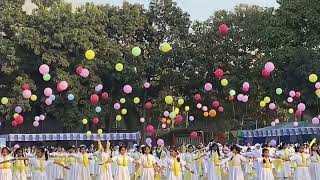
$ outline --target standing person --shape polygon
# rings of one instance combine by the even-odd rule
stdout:
[[[78,168],[77,173],[78,180],[91,180],[90,171],[90,161],[89,161],[92,157],[87,153],[87,149],[85,145],[81,145],[80,148],[80,154],[75,155],[78,161]]]
[[[195,162],[196,158],[196,154],[194,153],[194,149],[193,145],[188,145],[187,150],[188,148],[188,152],[185,154],[184,159],[186,161],[186,165],[194,172],[193,174],[190,172],[186,172],[185,175],[185,179],[188,180],[197,180],[198,178],[197,169],[196,160]]]
[[[221,180],[222,176],[222,168],[219,162],[222,157],[221,157],[219,148],[217,144],[215,143],[214,143],[208,148],[210,149],[211,157],[208,162],[209,166],[208,175],[208,180]]]
[[[106,148],[104,149],[99,139],[98,142],[98,148],[99,152],[97,156],[98,156],[98,158],[101,163],[98,168],[97,180],[113,180],[111,165],[111,164],[107,162],[111,159],[110,154],[110,143],[111,142],[107,141]]]
[[[51,155],[51,156],[53,159],[55,161],[59,163],[59,164],[55,164],[53,164],[51,168],[52,168],[52,178],[56,180],[63,180],[64,178],[64,168],[60,165],[58,165],[61,164],[65,164],[64,159],[65,155],[63,151],[63,148],[60,146],[58,146],[56,152],[53,152]]]
[[[198,177],[199,179],[203,179],[204,177],[207,173],[206,157],[204,151],[205,150],[203,146],[199,146],[198,151],[198,157],[196,158],[197,164],[197,171]]]
[[[14,162],[13,165],[13,180],[27,180],[26,167],[26,160],[21,160],[18,158],[24,158],[24,153],[22,148],[17,148],[14,153],[14,157],[17,158]]]
[[[310,148],[311,152],[310,157],[311,163],[309,167],[311,179],[314,180],[320,180],[320,153],[316,143],[314,143],[313,145],[312,143],[311,150]]]
[[[75,157],[74,156],[75,151],[74,153],[75,148],[72,146],[68,148],[67,147],[67,151],[65,155],[65,162],[66,166],[70,167],[68,168],[70,169],[66,171],[65,179],[68,180],[73,180],[78,179],[77,174],[78,176],[77,169],[78,171],[77,165],[77,161]]]
[[[142,150],[142,154],[143,154],[140,160],[140,165],[142,166],[142,170],[140,180],[154,180],[155,176],[158,171],[155,158],[154,156],[150,154],[151,152],[151,146],[147,145],[145,145]]]
[[[302,145],[300,145],[298,149],[298,153],[288,158],[292,161],[296,162],[297,166],[296,171],[295,169],[295,174],[293,179],[296,180],[311,180],[310,174],[309,172],[309,168],[307,167],[307,163],[310,158],[310,155],[304,153],[304,146]]]
[[[273,172],[272,171],[272,161],[270,157],[270,153],[269,149],[265,148],[262,151],[262,158],[258,158],[258,161],[261,165],[261,170],[259,180],[274,180]]]
[[[288,146],[288,144],[284,144],[278,148],[280,149],[274,154],[281,159],[277,160],[280,161],[279,167],[277,168],[275,167],[276,172],[277,176],[280,180],[288,180],[291,175],[291,165],[289,160],[288,162],[289,157],[291,153],[290,150]]]
[[[12,161],[14,160],[12,156],[10,156],[10,152],[8,148],[7,147],[3,147],[1,150],[1,154],[2,156],[0,158],[0,180],[12,180],[12,173],[11,169]]]

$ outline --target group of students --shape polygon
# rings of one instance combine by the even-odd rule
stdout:
[[[259,143],[254,146],[244,146],[234,145],[230,147],[211,142],[206,146],[201,145],[197,148],[192,145],[183,145],[178,148],[172,147],[158,146],[154,148],[149,145],[136,146],[132,149],[128,150],[127,146],[114,146],[112,149],[108,140],[104,148],[98,139],[97,149],[92,148],[87,148],[83,145],[78,148],[70,147],[65,150],[61,147],[56,148],[52,153],[41,147],[34,150],[20,148],[14,149],[10,153],[9,148],[5,147],[1,149],[0,165],[0,180],[69,180],[158,180],[162,179],[167,180],[245,180],[255,179],[262,180],[287,179],[292,178],[295,180],[320,180],[320,154],[318,146],[314,143],[310,146],[303,145],[299,146],[289,146],[286,144],[276,147],[265,146],[263,149]]]

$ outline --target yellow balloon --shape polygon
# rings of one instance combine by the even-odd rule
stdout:
[[[320,89],[317,89],[315,92],[315,93],[320,99]]]
[[[122,116],[121,115],[117,115],[116,118],[117,121],[121,121],[122,120]]]
[[[288,111],[291,115],[294,111],[291,107]]]
[[[82,122],[85,126],[88,122],[88,120],[86,119],[82,119]]]
[[[313,83],[317,81],[318,80],[318,76],[315,74],[310,74],[309,77],[309,81]]]
[[[184,99],[180,99],[182,98],[178,99],[178,103],[179,105],[183,105],[184,103]]]
[[[117,63],[115,66],[116,71],[120,72],[123,71],[123,67],[124,68],[122,63]]]
[[[36,95],[32,95],[31,98],[32,101],[36,101],[37,100],[37,96]]]
[[[87,131],[86,134],[87,137],[90,137],[92,135],[91,131]]]
[[[164,42],[161,46],[161,50],[166,53],[170,51],[172,48],[170,44],[166,42]]]
[[[174,114],[179,114],[180,111],[179,108],[175,108],[174,112],[176,113]]]
[[[266,102],[265,101],[261,101],[260,103],[260,107],[265,107],[266,106]]]
[[[7,97],[4,97],[1,99],[1,103],[5,105],[7,104],[9,100],[8,99]]]
[[[140,102],[140,98],[139,97],[135,97],[133,101],[135,104],[141,103]]]
[[[127,109],[122,109],[121,112],[121,114],[125,115],[126,113],[127,115]]]
[[[190,109],[190,107],[188,106],[187,107],[186,105],[185,110],[187,113]]]
[[[171,104],[173,103],[173,97],[171,96],[166,96],[165,99],[166,104],[170,105]]]
[[[204,117],[208,117],[209,115],[209,113],[207,112],[205,112],[203,113]]]
[[[16,113],[12,116],[15,118],[20,115],[17,113]]]
[[[102,129],[98,129],[98,131],[97,131],[100,136],[103,132],[103,130]]]
[[[87,50],[85,53],[85,57],[89,60],[93,60],[95,56],[95,52],[92,50]]]
[[[221,82],[222,87],[223,86],[227,86],[228,84],[228,80],[226,79],[222,79]]]
[[[264,102],[266,103],[270,103],[271,102],[271,98],[267,96],[264,98]]]

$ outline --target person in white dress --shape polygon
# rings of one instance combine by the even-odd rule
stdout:
[[[302,144],[298,149],[299,152],[298,153],[293,155],[290,157],[289,158],[290,160],[296,162],[297,166],[293,180],[312,180],[310,176],[309,169],[307,166],[307,164],[310,158],[310,155],[304,153],[304,147]]]
[[[289,147],[288,149],[288,144],[283,144],[283,145],[279,147],[279,149],[275,154],[276,157],[281,158],[277,160],[279,164],[277,166],[276,162],[274,162],[274,166],[277,177],[280,180],[287,180],[291,175],[291,165],[289,160],[288,162],[288,159],[291,153]]]
[[[211,157],[210,158],[208,161],[209,166],[208,175],[208,180],[221,180],[222,176],[222,168],[219,162],[221,159],[222,158],[220,153],[219,146],[215,143],[213,143],[209,148]]]
[[[78,175],[77,169],[78,171],[77,164],[77,160],[74,156],[75,151],[74,153],[75,148],[72,146],[67,149],[67,153],[65,155],[65,165],[69,167],[69,171],[68,169],[65,173],[66,174],[65,176],[65,180],[73,180],[78,179],[77,175]]]
[[[310,174],[312,180],[320,180],[320,152],[318,148],[316,142],[314,145],[313,143],[310,150],[311,150],[310,158],[311,162],[309,166]]]
[[[91,155],[87,153],[87,149],[85,145],[81,145],[80,148],[80,153],[73,156],[77,159],[78,164],[77,171],[77,180],[91,180],[90,171],[90,159],[92,159],[92,157]]]
[[[142,168],[141,177],[140,175],[140,180],[154,180],[155,178],[155,176],[158,171],[156,163],[156,160],[154,156],[150,154],[151,152],[151,148],[149,145],[145,145],[142,150],[143,155],[141,157],[139,161],[139,164]]]
[[[1,154],[2,156],[0,158],[0,180],[12,180],[12,173],[11,169],[12,165],[12,161],[15,159],[11,156],[10,157],[10,152],[8,148],[7,147],[3,147],[1,150]]]
[[[274,180],[274,178],[272,170],[272,159],[269,157],[270,155],[269,149],[265,148],[262,151],[262,158],[259,158],[257,159],[260,164],[261,170],[259,180]]]
[[[111,165],[110,163],[104,163],[111,159],[110,154],[110,143],[111,142],[107,141],[106,148],[103,148],[102,144],[99,139],[98,142],[98,151],[99,149],[97,156],[100,162],[99,166],[98,167],[97,180],[113,180]]]
[[[64,168],[60,165],[56,164],[52,164],[52,178],[55,180],[60,180],[64,179]],[[51,155],[50,153],[50,157],[52,157],[54,161],[58,162],[59,164],[63,164],[65,163],[64,160],[65,155],[61,146],[58,146],[57,151],[52,153]]]
[[[26,160],[21,160],[18,158],[24,158],[24,153],[22,148],[17,148],[14,153],[15,158],[17,158],[13,163],[13,180],[27,180],[26,165]]]
[[[185,179],[188,180],[198,180],[197,168],[196,161],[197,155],[194,153],[194,149],[193,145],[188,145],[187,150],[188,148],[188,152],[186,153],[185,153],[184,157],[184,161],[185,161],[187,166],[194,172],[193,174],[190,172],[186,172],[185,175]]]

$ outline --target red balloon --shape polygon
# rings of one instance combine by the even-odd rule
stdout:
[[[190,135],[191,139],[196,139],[198,135],[197,132],[193,131],[193,133],[192,131]]]
[[[15,127],[19,124],[14,120],[11,122],[11,124],[14,128]]]
[[[221,24],[219,27],[219,32],[223,34],[224,34],[228,33],[229,29],[227,25],[225,24]]]
[[[152,109],[152,105],[153,106],[151,102],[147,102],[147,104],[146,102],[144,108],[147,109]]]
[[[216,77],[220,79],[221,78],[224,76],[224,71],[221,69],[216,69],[215,72],[214,72]]]
[[[300,98],[301,96],[301,92],[295,92],[295,96],[296,98]]]
[[[303,114],[302,113],[301,111],[297,110],[295,113],[296,116],[299,117]]]
[[[181,115],[177,115],[175,119],[175,122],[178,123],[182,122],[183,118]]]
[[[79,76],[80,75],[83,69],[81,66],[79,66],[76,68],[76,72]]]
[[[107,94],[109,93],[105,92],[103,93],[102,94],[102,99],[107,99],[109,95]]]
[[[148,125],[146,129],[146,130],[148,134],[152,134],[154,131],[154,127],[152,125]]]
[[[233,101],[234,100],[234,96],[230,95],[229,95],[228,99],[230,100],[228,101]]]
[[[14,122],[15,120],[18,126],[19,125],[23,123],[24,118],[20,115],[19,115],[15,118]]]
[[[265,69],[263,69],[262,71],[262,75],[265,79],[266,78],[270,76],[270,72],[269,72]]]
[[[224,109],[221,105],[218,109],[219,112],[223,112],[224,110]]]
[[[220,104],[219,101],[213,101],[212,104],[212,106],[217,108],[217,106],[218,108]]]
[[[95,117],[94,119],[93,117],[93,124],[95,124],[95,125],[99,123],[99,118]]]
[[[201,99],[201,95],[200,94],[196,94],[194,97],[195,101],[200,101]]]
[[[25,90],[29,90],[30,86],[28,85],[30,84],[24,83],[22,87],[24,91]]]
[[[90,101],[92,104],[97,104],[99,101],[99,96],[95,94],[93,94],[92,96],[91,94]]]

